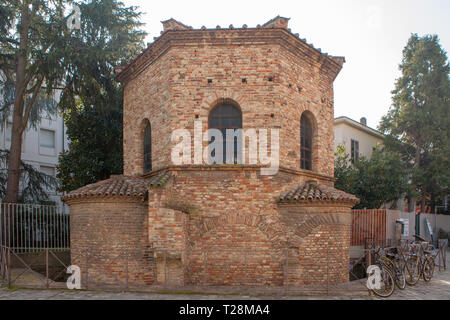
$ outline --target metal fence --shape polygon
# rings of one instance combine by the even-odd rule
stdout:
[[[50,288],[66,288],[67,272],[68,265],[75,264],[80,267],[82,289],[97,289],[115,291],[128,291],[159,292],[163,291],[186,292],[261,294],[296,295],[301,294],[360,295],[369,293],[366,286],[366,266],[373,262],[372,257],[378,246],[375,241],[364,250],[364,255],[358,260],[352,260],[347,266],[336,262],[336,254],[331,245],[320,254],[321,263],[312,268],[308,263],[309,256],[295,251],[291,247],[283,248],[277,253],[267,250],[210,249],[193,252],[190,248],[174,254],[172,249],[159,248],[146,253],[133,248],[120,248],[108,250],[96,249],[58,251],[53,248],[44,248],[29,259],[29,253],[21,253],[19,249],[0,246],[1,257],[0,276],[5,284],[11,286]],[[433,253],[436,265],[436,273],[446,269],[446,265],[448,242],[442,241]],[[147,269],[136,260],[147,260]],[[404,241],[401,245],[406,248],[410,242]],[[387,240],[384,246],[395,242]],[[146,276],[150,282],[145,284]],[[319,283],[314,283],[316,279],[320,279]]]
[[[69,248],[70,244],[69,223],[70,223],[69,214],[62,212],[61,208],[57,206],[29,204],[14,204],[0,203],[0,245],[7,247],[17,248],[21,252],[34,252],[41,249],[47,248],[51,249],[56,248]]]
[[[360,246],[364,245],[366,239],[376,239],[376,241],[381,242],[386,241],[386,210],[382,209],[366,209],[362,210],[352,210],[352,223],[351,246]]]

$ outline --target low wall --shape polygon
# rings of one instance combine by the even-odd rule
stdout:
[[[435,241],[439,235],[439,230],[441,229],[448,233],[450,232],[450,216],[448,215],[437,214],[437,215],[433,214],[421,213],[420,216],[420,235],[427,240],[431,240],[431,237],[428,231],[426,224],[426,219],[430,223],[433,231],[433,238]]]
[[[137,198],[113,197],[92,197],[92,199],[72,200],[68,201],[71,212],[71,263],[81,268],[81,279],[83,289],[87,284],[87,278],[89,278],[89,284],[98,286],[122,283],[140,285],[154,283],[154,275],[153,256],[148,251],[147,204]]]
[[[441,229],[448,233],[450,232],[450,215],[420,213],[420,236],[427,240],[431,240],[430,234],[426,225],[426,221],[430,222],[433,233],[433,239],[435,240],[439,233],[440,228]],[[416,213],[412,212],[401,212],[397,210],[387,210],[386,229],[386,239],[395,239],[395,225],[397,219],[409,219],[409,232],[408,236],[402,236],[402,238],[411,238],[415,235],[416,231]]]
[[[408,219],[409,223],[408,230],[408,235],[402,236],[402,239],[411,239],[415,234],[415,212],[402,212],[398,210],[387,210],[386,225],[386,239],[394,239],[396,238],[395,234],[396,222],[399,219]]]

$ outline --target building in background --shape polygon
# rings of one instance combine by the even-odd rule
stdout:
[[[384,135],[380,132],[367,126],[367,122],[366,118],[361,118],[360,123],[354,120],[344,116],[335,118],[334,122],[335,146],[335,151],[340,144],[345,147],[346,152],[350,154],[352,164],[362,156],[369,158],[371,157],[372,153],[378,145],[382,144],[384,140]]]
[[[380,132],[367,126],[367,119],[363,117],[359,122],[344,116],[335,118],[334,122],[335,146],[335,152],[340,144],[344,146],[346,151],[350,156],[351,162],[353,163],[361,157],[370,158],[373,152],[377,147],[379,145],[383,144],[385,136]],[[397,201],[383,204],[380,209],[392,209],[396,208],[404,212],[405,204],[405,199],[403,197]]]
[[[58,157],[60,153],[68,148],[68,142],[65,125],[62,117],[57,115],[49,115],[44,112],[40,121],[35,128],[29,127],[25,130],[23,138],[21,161],[31,165],[37,170],[46,174],[56,177],[56,169],[58,162]],[[7,124],[0,130],[0,149],[9,151],[11,142],[12,117],[10,117]],[[61,206],[64,204],[59,200],[62,194],[53,189],[48,191],[50,201],[54,201],[57,205]]]

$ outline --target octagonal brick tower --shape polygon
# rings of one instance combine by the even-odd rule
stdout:
[[[154,259],[148,271],[156,283],[224,285],[283,285],[288,278],[291,285],[323,284],[326,280],[336,283],[348,282],[350,231],[350,210],[359,201],[355,197],[333,188],[334,179],[333,82],[344,64],[344,57],[335,57],[322,52],[290,32],[287,19],[279,16],[256,28],[234,28],[194,29],[172,19],[163,22],[164,32],[127,65],[116,68],[117,77],[124,85],[124,179],[148,183],[148,222],[142,226],[149,238],[145,248],[151,248]],[[220,129],[227,120],[232,128],[279,130],[279,169],[276,175],[263,175],[260,168],[265,165],[259,161],[243,164],[211,165],[196,162],[192,152],[191,163],[177,164],[172,162],[171,153],[177,142],[171,138],[176,129],[187,129],[191,136],[215,126],[216,113]],[[322,271],[324,249],[336,267],[334,276],[330,278]],[[199,141],[205,149],[209,141]],[[233,113],[235,118],[225,118]],[[77,196],[77,203],[83,200]]]
[[[190,129],[193,136],[194,121],[202,121],[204,132],[208,127],[208,119],[211,109],[227,99],[241,108],[243,128],[280,128],[280,167],[297,171],[300,167],[300,119],[306,110],[314,127],[312,165],[312,172],[322,180],[332,182],[333,172],[334,139],[333,82],[344,64],[344,58],[327,55],[290,32],[287,28],[288,19],[277,17],[261,27],[253,28],[202,29],[195,30],[171,19],[163,23],[164,31],[145,51],[126,66],[118,68],[118,79],[124,83],[124,175],[143,175],[142,144],[143,127],[148,118],[152,128],[152,171],[172,166],[171,151],[175,143],[170,141],[172,132],[177,129]]]

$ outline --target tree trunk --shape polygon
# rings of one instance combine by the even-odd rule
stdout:
[[[424,193],[422,194],[421,203],[421,212],[426,212],[426,194]]]
[[[9,203],[16,203],[18,200],[20,172],[22,141],[22,134],[26,126],[23,122],[24,115],[25,93],[27,86],[26,74],[28,45],[29,14],[28,10],[28,6],[23,6],[19,28],[20,32],[20,51],[17,58],[16,77],[16,81],[14,95],[14,105],[13,120],[11,136],[11,143],[8,166],[8,176],[6,194],[2,202]]]
[[[6,194],[3,202],[8,203],[16,203],[18,200],[19,187],[20,173],[21,153],[22,143],[22,133],[17,126],[17,121],[15,116],[14,116],[12,132],[11,137],[11,146],[9,155],[8,170],[8,176]],[[18,119],[21,120],[21,118]]]
[[[418,169],[420,166],[420,144],[418,143],[417,142],[416,147],[415,156],[414,169]],[[411,201],[408,206],[409,206],[410,212],[415,212],[416,210],[416,204],[417,200],[414,196],[410,199]]]

